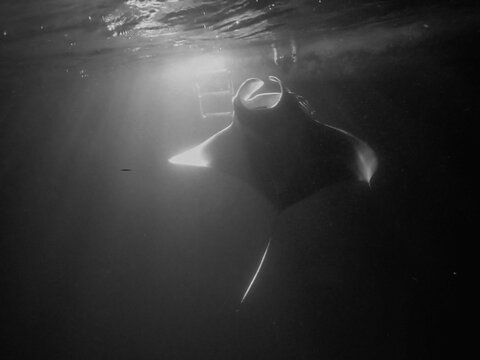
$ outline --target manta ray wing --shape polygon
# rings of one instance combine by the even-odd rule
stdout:
[[[169,159],[172,164],[216,169],[246,181],[271,201],[278,210],[283,210],[324,187],[343,181],[356,180],[369,182],[377,167],[377,159],[375,153],[367,144],[348,132],[319,122],[314,116],[315,113],[305,99],[285,89],[279,78],[272,77],[268,79],[279,86],[279,92],[259,92],[265,83],[259,79],[248,79],[239,88],[233,100],[234,108],[234,119],[232,124],[198,145]]]
[[[322,123],[316,117],[315,111],[304,98],[289,91],[278,78],[269,77],[270,81],[278,85],[279,92],[260,92],[265,83],[259,79],[247,79],[239,88],[233,100],[234,108],[234,119],[232,124],[198,145],[169,159],[172,164],[216,169],[246,181],[272,202],[279,212],[325,187],[345,181],[364,181],[369,183],[377,168],[377,158],[373,150],[364,142],[348,132]],[[270,238],[261,260],[240,302],[245,301],[263,265],[271,243]]]

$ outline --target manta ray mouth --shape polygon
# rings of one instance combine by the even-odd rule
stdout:
[[[280,80],[272,75],[267,78],[273,83],[276,83],[279,88],[279,92],[271,92],[259,93],[259,90],[263,88],[265,84],[261,79],[255,78],[250,78],[243,82],[233,100],[236,107],[240,107],[247,110],[251,110],[272,109],[278,106],[282,99],[284,94],[283,86]]]

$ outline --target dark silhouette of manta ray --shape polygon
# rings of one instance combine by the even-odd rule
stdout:
[[[307,100],[285,88],[278,78],[270,76],[269,80],[278,85],[279,90],[275,92],[260,92],[265,82],[256,78],[247,79],[239,88],[233,99],[234,117],[232,124],[193,148],[173,157],[169,161],[174,164],[212,168],[242,179],[268,198],[279,212],[327,186],[346,181],[363,181],[369,183],[377,167],[377,158],[373,150],[364,142],[348,132],[323,123],[317,119],[316,113]],[[270,245],[269,240],[261,262],[242,300],[246,297],[260,269]]]

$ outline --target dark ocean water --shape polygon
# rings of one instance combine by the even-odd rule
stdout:
[[[260,1],[65,1],[3,1],[0,5],[0,178],[1,243],[0,350],[1,358],[106,359],[427,359],[458,354],[462,333],[460,323],[461,290],[459,285],[465,269],[459,257],[472,237],[465,234],[473,227],[473,125],[478,118],[478,66],[479,9],[473,2],[463,1]],[[231,95],[246,78],[276,75],[291,89],[308,99],[323,121],[350,131],[368,142],[378,155],[379,167],[370,187],[344,184],[324,189],[278,215],[266,199],[240,180],[211,170],[174,167],[167,159],[225,127],[231,120]],[[273,240],[266,262],[245,304],[239,303],[271,235]],[[210,89],[227,90],[211,100],[201,96]]]

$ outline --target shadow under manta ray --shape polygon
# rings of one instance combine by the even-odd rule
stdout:
[[[364,142],[348,132],[323,123],[317,119],[315,111],[305,99],[285,88],[278,78],[270,76],[269,80],[279,86],[278,92],[260,92],[265,82],[256,78],[247,79],[239,88],[233,99],[234,117],[232,124],[198,145],[169,159],[171,164],[213,168],[244,180],[267,197],[279,212],[307,197],[327,186],[346,181],[361,181],[369,183],[377,167],[377,158],[373,150]],[[241,301],[245,300],[260,270],[270,246],[271,238],[267,245],[258,267]]]

